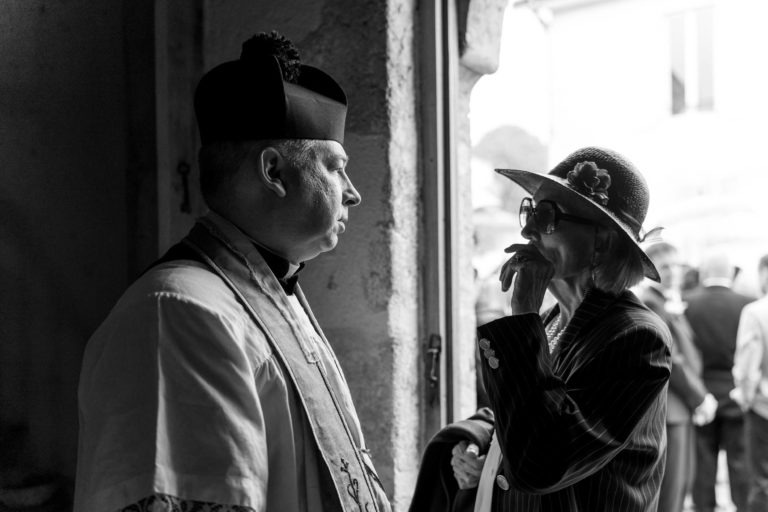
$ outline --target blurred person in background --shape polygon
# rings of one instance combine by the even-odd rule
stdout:
[[[683,293],[689,292],[699,286],[699,273],[698,269],[688,264],[684,263],[682,266],[682,280],[680,288]]]
[[[475,504],[470,509],[478,512],[564,510],[643,512],[656,511],[664,467],[666,392],[670,371],[670,335],[667,326],[628,290],[645,276],[658,281],[658,272],[638,244],[644,239],[642,225],[648,208],[649,192],[644,178],[630,162],[611,150],[590,147],[572,153],[547,175],[519,170],[498,170],[531,194],[520,205],[520,221],[527,244],[512,244],[505,251],[513,254],[500,271],[501,289],[511,289],[511,315],[491,322],[478,328],[484,380],[495,419],[495,431],[487,453],[462,444],[455,445],[451,462],[457,485],[457,502]],[[547,288],[556,299],[556,306],[539,315]]]
[[[666,467],[660,493],[658,512],[682,512],[686,496],[691,490],[695,468],[695,448],[694,423],[701,425],[713,421],[718,402],[707,390],[701,378],[701,358],[693,342],[691,329],[684,315],[684,304],[681,299],[682,267],[676,247],[666,241],[660,241],[646,247],[646,252],[659,272],[660,282],[646,280],[638,290],[639,296],[646,306],[661,317],[669,328],[672,335],[672,367],[668,390],[668,405],[666,421],[667,439],[667,450]]]
[[[738,511],[746,510],[748,483],[748,475],[744,447],[744,415],[740,407],[729,395],[735,384],[732,373],[739,320],[743,307],[754,299],[735,292],[731,288],[736,270],[725,254],[709,254],[699,266],[701,285],[684,297],[688,305],[684,313],[694,333],[694,342],[702,355],[702,375],[705,385],[719,402],[715,418],[711,423],[696,427],[696,470],[692,494],[695,508],[698,512],[713,512],[717,507],[715,488],[716,484],[718,456],[721,449],[726,453],[731,498]]]
[[[768,512],[768,254],[760,259],[758,266],[759,288],[764,297],[754,302],[746,305],[742,311],[738,329],[736,353],[734,359],[733,374],[735,387],[731,394],[732,398],[740,405],[745,414],[746,449],[750,474],[750,483],[748,497],[748,512]]]

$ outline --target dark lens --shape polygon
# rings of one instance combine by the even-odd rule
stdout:
[[[549,234],[553,232],[555,228],[556,214],[554,204],[548,201],[541,201],[536,208],[536,224],[538,229],[543,232]]]
[[[521,227],[525,227],[532,213],[533,208],[531,198],[524,198],[521,203],[519,214],[519,220]]]

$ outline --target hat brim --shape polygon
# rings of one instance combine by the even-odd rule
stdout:
[[[495,169],[496,172],[515,182],[533,196],[541,189],[550,187],[556,190],[563,191],[570,195],[576,202],[589,208],[611,225],[616,227],[618,232],[627,238],[632,244],[641,260],[645,276],[657,282],[661,279],[655,266],[640,245],[640,241],[636,237],[630,226],[600,204],[577,192],[567,185],[565,181],[555,176],[516,169]]]

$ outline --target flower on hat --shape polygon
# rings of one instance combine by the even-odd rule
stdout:
[[[568,172],[567,177],[568,185],[575,190],[603,206],[607,205],[609,199],[607,191],[611,184],[611,178],[606,170],[598,168],[594,162],[590,161],[585,161],[575,165],[574,169]]]

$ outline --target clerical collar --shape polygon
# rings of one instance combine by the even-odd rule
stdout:
[[[239,231],[250,240],[257,249],[270,270],[275,276],[283,289],[289,295],[293,294],[298,278],[298,273],[305,267],[303,262],[298,265],[292,263],[272,251],[252,238],[230,220],[211,209],[208,214],[214,222],[222,222],[230,225]]]
[[[303,262],[298,265],[292,263],[271,251],[262,245],[252,240],[252,241],[270,269],[278,280],[281,286],[288,295],[292,295],[298,280],[298,275],[305,265]]]

